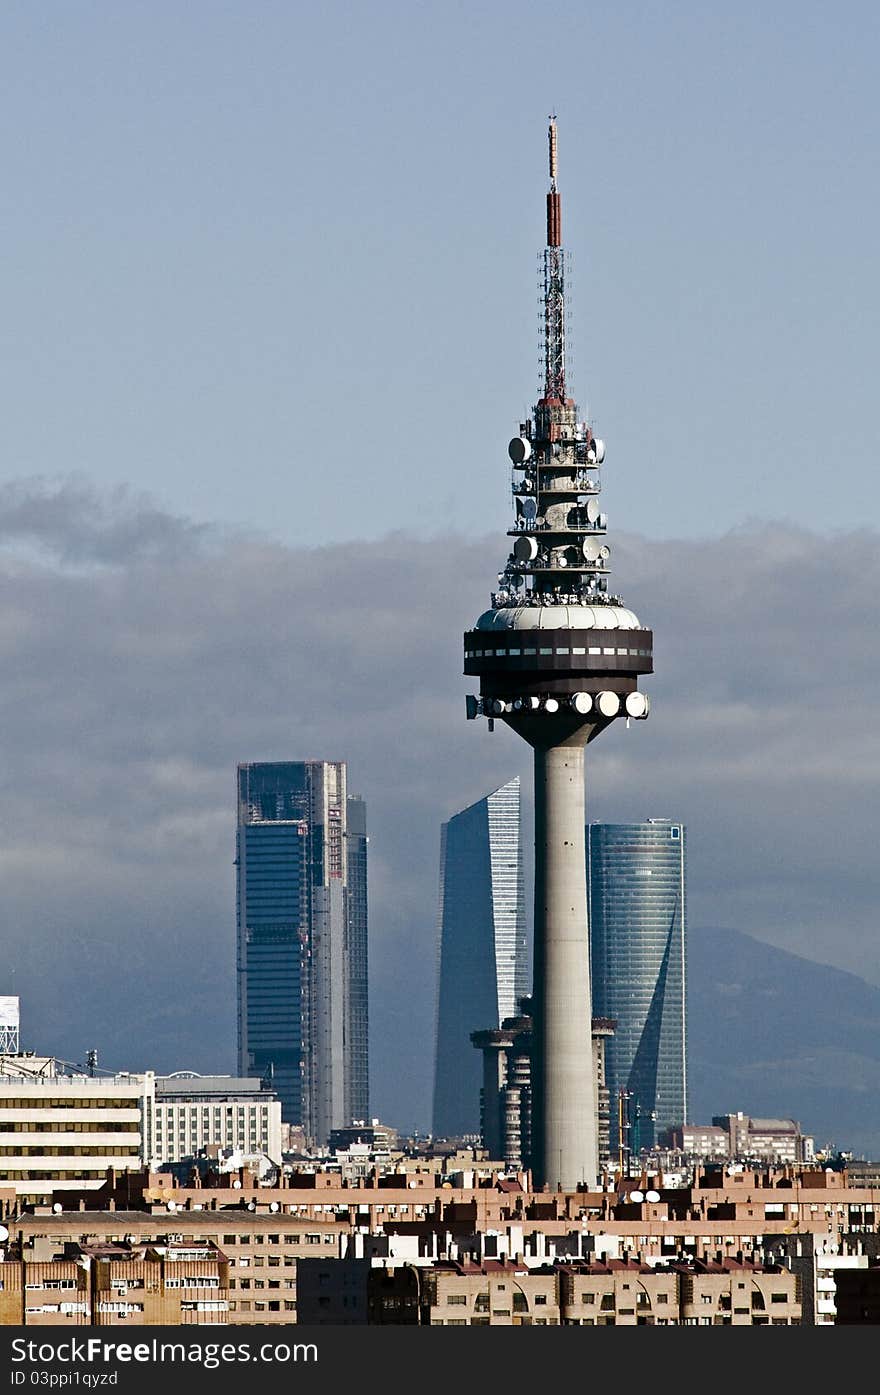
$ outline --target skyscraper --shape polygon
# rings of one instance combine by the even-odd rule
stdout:
[[[659,1132],[685,1123],[687,1108],[686,1031],[686,830],[679,822],[653,818],[643,823],[610,824],[592,823],[587,827],[591,952],[594,1011],[617,1020],[616,1030],[606,1047],[606,1077],[611,1099],[612,1150],[619,1146],[617,1098],[625,1090],[625,1117],[629,1125],[629,1144],[634,1152],[653,1144]]]
[[[649,700],[638,688],[639,678],[653,671],[653,635],[617,595],[609,594],[606,518],[599,505],[599,473],[606,447],[570,397],[566,363],[567,257],[562,245],[556,118],[549,125],[549,188],[546,199],[546,243],[543,254],[543,382],[532,414],[509,443],[515,513],[508,533],[513,542],[487,609],[464,636],[464,672],[479,678],[479,695],[467,695],[466,716],[501,720],[533,747],[535,780],[535,886],[532,1081],[532,1171],[537,1184],[569,1190],[594,1184],[597,1176],[596,1092],[590,1036],[591,1005],[584,833],[585,746],[621,717],[645,719]]]
[[[237,858],[238,1004],[239,1073],[273,1078],[285,1121],[303,1127],[308,1137],[325,1144],[331,1129],[368,1116],[366,837],[365,805],[360,797],[347,795],[345,762],[304,761],[239,764],[237,774],[238,808]]]
[[[496,1027],[516,1013],[518,1000],[528,989],[521,841],[520,781],[518,777],[459,813],[442,826],[439,923],[439,960],[433,1117],[433,1132],[437,1137],[479,1132],[481,1068],[470,1043],[471,1032],[489,1022]]]

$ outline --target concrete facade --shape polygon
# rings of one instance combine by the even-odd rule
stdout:
[[[55,1193],[102,1187],[108,1167],[139,1170],[152,1155],[156,1080],[152,1073],[95,1077],[62,1073],[53,1058],[24,1055],[0,1057],[0,1186],[12,1188],[19,1197],[38,1203]]]

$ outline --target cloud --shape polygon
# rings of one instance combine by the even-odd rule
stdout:
[[[529,778],[530,752],[507,730],[464,721],[461,634],[485,607],[505,541],[392,535],[380,541],[305,549],[217,530],[170,516],[136,495],[100,496],[82,482],[18,482],[0,491],[0,666],[3,964],[0,991],[22,994],[26,1044],[77,1060],[97,1044],[103,1063],[126,1067],[234,1069],[234,765],[240,759],[346,758],[352,789],[365,794],[369,812],[374,1111],[404,1125],[427,1124],[433,1027],[434,951],[440,822],[518,772]],[[872,977],[878,895],[875,814],[880,745],[872,715],[878,674],[868,614],[880,580],[877,535],[867,531],[833,537],[777,525],[744,529],[710,542],[660,542],[621,536],[615,544],[615,584],[656,636],[651,721],[613,729],[590,747],[589,817],[607,819],[673,815],[688,821],[691,924],[725,924]]]
[[[117,564],[146,559],[162,561],[176,560],[195,547],[204,546],[217,531],[211,525],[191,523],[156,507],[150,498],[122,486],[100,494],[84,477],[11,479],[0,486],[0,544],[21,544],[67,565],[98,563]]]

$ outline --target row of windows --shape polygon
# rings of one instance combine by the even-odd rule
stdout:
[[[230,1290],[235,1290],[237,1285],[240,1290],[259,1289],[280,1289],[283,1284],[284,1289],[292,1290],[296,1288],[296,1279],[274,1280],[265,1280],[261,1278],[235,1280],[237,1279],[232,1278],[229,1283]]]
[[[140,1121],[79,1121],[62,1121],[56,1120],[18,1121],[0,1121],[0,1133],[31,1133],[44,1132],[69,1133],[73,1132],[96,1133],[105,1133],[109,1131],[116,1133],[140,1133]],[[112,1130],[108,1127],[112,1124]]]
[[[252,1304],[250,1300],[240,1302],[237,1309],[242,1312],[258,1311],[270,1311],[275,1312],[279,1311],[294,1312],[296,1307],[295,1302],[287,1300],[283,1304],[283,1310],[280,1300],[274,1301],[257,1301]],[[237,1305],[233,1300],[228,1306],[230,1311],[236,1311]]]
[[[554,654],[566,656],[590,655],[599,656],[652,657],[652,650],[615,647],[554,647],[543,647],[505,648],[465,651],[465,659],[478,658],[549,656]]]
[[[140,1096],[132,1096],[121,1098],[102,1095],[89,1097],[51,1096],[29,1094],[0,1098],[0,1109],[16,1111],[53,1108],[64,1109],[87,1109],[98,1111],[114,1109],[137,1110],[140,1106]]]
[[[0,1157],[56,1157],[81,1156],[139,1158],[141,1150],[137,1147],[126,1148],[122,1145],[108,1146],[100,1146],[87,1144],[82,1146],[62,1145],[4,1146],[0,1147]]]
[[[106,1176],[106,1170],[74,1170],[52,1171],[31,1169],[23,1170],[8,1169],[4,1168],[2,1174],[2,1181],[30,1181],[69,1180],[92,1180],[97,1179],[104,1180]],[[23,1201],[39,1200],[39,1198],[26,1196],[19,1199]]]

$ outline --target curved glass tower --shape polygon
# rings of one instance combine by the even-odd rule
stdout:
[[[471,1033],[486,1022],[496,1028],[517,1013],[519,998],[528,991],[528,970],[525,926],[520,811],[520,781],[518,777],[459,813],[442,826],[439,931],[439,959],[434,1092],[432,1128],[435,1136],[452,1136],[480,1132],[480,1063],[471,1046]]]
[[[661,1131],[685,1123],[687,1108],[686,1033],[686,831],[683,825],[669,820],[652,819],[642,823],[609,824],[591,823],[587,829],[590,940],[594,1013],[615,1019],[618,1026],[606,1046],[606,1079],[611,1098],[611,1151],[620,1147],[617,1101],[624,1090],[630,1147],[633,1153],[652,1146]]]

